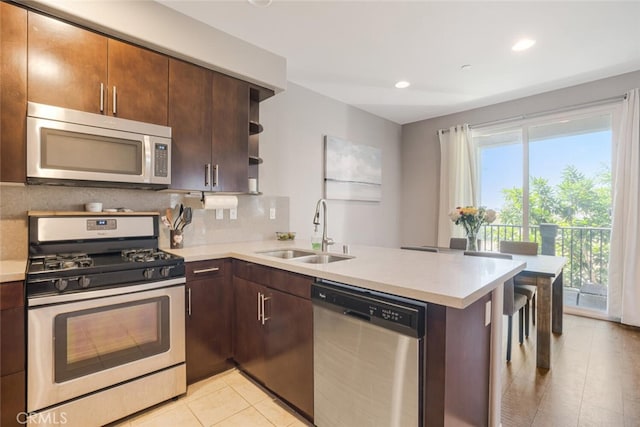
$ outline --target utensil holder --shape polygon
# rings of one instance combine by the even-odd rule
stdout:
[[[181,230],[170,230],[170,248],[173,249],[182,249],[183,247],[183,234]]]

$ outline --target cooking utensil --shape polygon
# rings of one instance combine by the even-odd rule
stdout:
[[[165,210],[167,220],[169,221],[169,228],[172,229],[171,224],[173,224],[173,214],[171,208],[166,208],[166,212]]]
[[[187,207],[184,212],[183,218],[183,222],[181,226],[180,230],[183,231],[185,227],[191,223],[192,219],[192,209],[191,207]]]
[[[179,225],[182,220],[182,216],[184,211],[184,205],[182,204],[180,204],[179,212],[177,218],[176,217],[174,224],[174,229],[178,230]]]
[[[161,220],[165,226],[166,226],[171,230],[173,230],[172,225],[167,216],[163,216],[162,215]]]

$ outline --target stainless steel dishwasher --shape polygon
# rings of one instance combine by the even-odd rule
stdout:
[[[314,424],[319,427],[350,427],[359,426],[402,427],[423,425],[423,371],[426,303],[391,296],[325,280],[317,280],[312,287],[314,331]]]

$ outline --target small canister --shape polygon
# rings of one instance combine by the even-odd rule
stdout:
[[[183,247],[183,235],[181,230],[170,230],[170,248],[173,249],[182,249]]]

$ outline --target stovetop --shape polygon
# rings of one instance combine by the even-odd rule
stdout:
[[[158,216],[141,213],[124,216],[105,215],[93,216],[43,213],[43,215],[29,215],[29,250],[30,256],[27,270],[26,291],[28,298],[54,294],[74,292],[89,292],[93,290],[168,281],[185,283],[184,259],[158,249],[159,221]]]
[[[65,292],[83,292],[111,287],[116,287],[132,285],[185,277],[184,258],[157,249],[129,249],[118,252],[95,254],[73,253],[32,256],[29,260],[27,271],[27,296],[32,297]]]
[[[125,270],[145,266],[170,265],[183,259],[158,249],[127,249],[119,252],[102,254],[70,253],[32,256],[29,261],[28,274],[54,275],[67,270],[73,270],[73,274],[89,274],[104,271],[113,271],[119,269]]]

